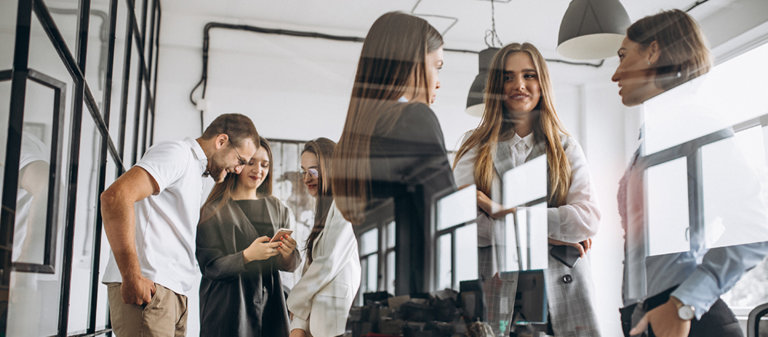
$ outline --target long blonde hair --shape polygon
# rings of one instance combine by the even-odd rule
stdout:
[[[232,199],[232,194],[237,187],[239,175],[235,173],[228,173],[224,180],[213,187],[208,197],[202,207],[200,216],[201,222],[208,219],[220,210],[228,202]],[[273,156],[269,142],[264,137],[259,137],[259,144],[261,148],[265,149],[268,155],[269,163],[268,173],[259,187],[257,187],[257,195],[262,196],[271,196],[272,192],[273,180],[272,176],[273,168]]]
[[[477,154],[474,166],[474,179],[479,190],[490,196],[491,185],[494,176],[493,159],[500,137],[504,120],[504,69],[507,58],[514,53],[525,53],[530,55],[538,75],[539,84],[541,91],[540,101],[534,111],[539,110],[532,124],[534,138],[537,142],[544,141],[546,145],[546,149],[549,181],[549,188],[548,205],[553,206],[559,206],[565,204],[567,193],[571,183],[571,167],[562,145],[560,134],[567,134],[555,111],[552,95],[553,92],[545,59],[537,49],[530,43],[512,43],[502,48],[493,58],[489,71],[489,75],[486,85],[487,90],[484,97],[485,109],[479,127],[475,129],[461,146],[454,160],[454,168],[461,157],[465,155],[473,148],[477,148]]]
[[[374,22],[367,35],[361,51],[347,115],[343,131],[335,151],[332,166],[332,188],[337,206],[345,218],[353,224],[361,224],[364,220],[364,212],[369,196],[370,174],[370,140],[377,126],[386,132],[392,129],[400,116],[405,104],[396,104],[397,100],[408,92],[414,96],[423,94],[428,102],[427,78],[425,62],[426,54],[440,48],[443,44],[442,36],[426,20],[400,12],[391,12],[383,15]]]

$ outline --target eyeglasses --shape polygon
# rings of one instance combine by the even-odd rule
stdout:
[[[305,171],[303,170],[302,169],[301,174],[302,178],[306,177],[306,176],[308,173],[311,177],[316,178],[319,176],[319,171],[315,168],[310,168]]]
[[[239,164],[238,166],[243,166],[247,164],[247,161],[240,155],[235,146],[234,143],[231,142],[231,140],[228,140],[232,148],[236,153]]]

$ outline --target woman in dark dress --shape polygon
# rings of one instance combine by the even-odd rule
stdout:
[[[427,241],[431,219],[430,212],[433,199],[438,193],[456,190],[440,125],[429,105],[434,102],[439,84],[438,73],[443,64],[443,38],[430,24],[421,18],[398,12],[389,12],[374,22],[363,44],[344,128],[335,152],[332,170],[332,191],[338,208],[346,219],[354,225],[363,224],[367,214],[389,199],[394,201],[396,229],[396,278],[395,293],[399,295],[427,291],[428,287],[425,281],[427,248],[433,246]]]
[[[201,336],[289,336],[289,321],[278,270],[293,271],[300,263],[300,255],[296,248],[296,241],[286,234],[271,241],[272,236],[281,228],[289,228],[293,218],[289,209],[271,194],[272,184],[272,154],[268,142],[262,138],[259,149],[240,174],[229,173],[223,182],[216,185],[203,206],[196,241],[196,255],[203,276],[200,289]]]

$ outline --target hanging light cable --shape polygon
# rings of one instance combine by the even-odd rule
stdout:
[[[479,71],[472,84],[469,90],[465,111],[469,114],[475,116],[482,116],[484,109],[484,97],[486,84],[488,77],[488,71],[493,57],[503,44],[496,30],[495,21],[495,11],[494,0],[491,0],[491,29],[486,31],[485,39],[486,49],[480,51],[479,56],[478,65]]]

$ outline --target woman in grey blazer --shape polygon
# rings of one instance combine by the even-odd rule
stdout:
[[[296,241],[286,234],[270,240],[282,228],[289,228],[293,217],[289,209],[271,194],[272,182],[272,157],[269,145],[265,139],[261,138],[259,149],[240,174],[229,173],[223,182],[216,185],[202,208],[196,241],[196,257],[203,276],[200,287],[200,336],[289,336],[289,322],[278,270],[293,271],[300,263],[300,255],[296,249]]]
[[[582,259],[571,268],[550,256],[545,278],[550,318],[549,333],[558,336],[600,336],[591,293],[593,288],[590,262],[586,251],[591,247],[591,239],[596,233],[600,216],[585,156],[579,144],[568,135],[557,116],[551,96],[552,90],[545,60],[534,45],[513,43],[502,48],[492,59],[485,99],[485,110],[479,127],[467,133],[454,161],[454,175],[457,185],[476,184],[479,211],[478,224],[479,274],[482,279],[489,280],[500,268],[501,255],[497,248],[514,243],[505,243],[499,231],[503,223],[503,217],[516,209],[501,210],[501,177],[505,172],[541,155],[546,154],[548,179],[547,208],[549,246],[570,246],[579,250]]]

